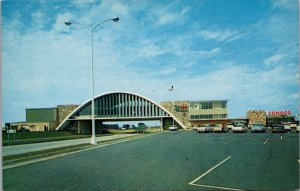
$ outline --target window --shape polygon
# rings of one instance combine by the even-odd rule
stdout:
[[[222,104],[222,108],[227,108],[227,102],[223,102]]]
[[[213,102],[203,102],[202,105],[202,109],[213,109]]]

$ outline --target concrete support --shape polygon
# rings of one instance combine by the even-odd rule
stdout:
[[[92,124],[91,120],[81,120],[83,121],[78,121],[78,126],[80,134],[85,135],[91,135],[92,131],[91,126],[92,128]],[[103,122],[101,121],[95,120],[95,133],[98,134],[102,133],[103,131]]]

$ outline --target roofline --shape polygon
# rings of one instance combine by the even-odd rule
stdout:
[[[124,94],[129,94],[133,95],[138,96],[151,102],[159,107],[167,113],[168,113],[170,117],[174,118],[174,119],[182,128],[186,129],[187,127],[178,119],[169,111],[164,107],[159,104],[151,99],[148,98],[137,93],[135,93],[124,91],[111,91],[101,94],[96,95],[98,96],[94,96],[94,100],[100,97],[111,94],[123,93]],[[91,98],[87,100],[80,105],[74,110],[59,124],[55,130],[59,130],[62,125],[76,112],[82,107],[90,102],[91,102]]]
[[[40,110],[53,109],[57,109],[57,107],[53,107],[49,108],[51,107],[48,107],[44,108],[27,108],[24,110]]]

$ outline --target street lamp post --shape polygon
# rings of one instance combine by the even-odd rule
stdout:
[[[94,74],[93,57],[93,35],[94,29],[95,29],[100,25],[108,21],[111,21],[118,22],[120,18],[116,17],[115,18],[109,19],[104,20],[94,25],[93,24],[89,25],[85,25],[78,22],[70,21],[64,21],[65,25],[69,26],[72,24],[76,24],[81,25],[86,27],[90,30],[91,36],[91,92],[92,96],[91,100],[92,100],[91,106],[91,111],[92,129],[92,135],[90,143],[95,145],[96,144],[97,144],[95,133],[95,119],[94,102]]]

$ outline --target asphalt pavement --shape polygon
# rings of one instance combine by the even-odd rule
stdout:
[[[217,134],[212,133],[200,134],[194,131],[181,130],[172,132],[168,131],[145,137],[77,153],[58,158],[9,169],[3,171],[3,180],[4,190],[132,190],[221,190],[225,189],[234,190],[293,190],[299,188],[299,134],[243,133],[235,134],[231,133]]]

